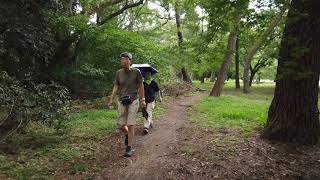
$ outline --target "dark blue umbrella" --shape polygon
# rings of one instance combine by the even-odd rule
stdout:
[[[152,65],[146,64],[132,64],[131,67],[139,69],[143,77],[145,76],[145,72],[147,72],[147,71],[151,72],[151,75],[153,75],[159,72],[158,71],[158,70],[151,66]]]

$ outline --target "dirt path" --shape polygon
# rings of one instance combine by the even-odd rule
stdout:
[[[200,99],[200,96],[190,96],[172,100],[167,104],[168,112],[156,121],[155,126],[151,131],[149,135],[144,136],[141,132],[142,131],[141,127],[137,127],[135,151],[134,157],[128,158],[123,158],[124,147],[120,147],[122,143],[121,139],[117,142],[118,146],[116,147],[122,152],[115,155],[119,157],[118,162],[114,163],[113,167],[104,172],[95,178],[98,179],[163,179],[165,174],[161,171],[171,163],[168,163],[171,159],[170,155],[174,150],[177,145],[177,131],[187,124],[187,118],[186,109]]]
[[[93,179],[128,179],[132,180],[139,179],[166,179],[170,180],[174,179],[178,180],[183,179],[252,179],[303,179],[310,180],[319,179],[320,175],[320,144],[313,147],[308,147],[290,144],[286,144],[266,141],[259,138],[259,129],[249,137],[241,137],[237,129],[227,129],[215,131],[194,125],[190,123],[187,111],[189,107],[201,99],[201,96],[195,95],[188,97],[184,97],[180,99],[173,99],[166,104],[167,112],[164,116],[157,119],[155,127],[148,136],[142,134],[142,126],[137,126],[136,136],[135,155],[130,158],[123,158],[124,149],[123,138],[120,133],[116,133],[104,142],[105,146],[99,160],[95,159],[93,164],[101,164],[105,166],[101,173],[93,175]],[[74,176],[69,179],[76,179]]]

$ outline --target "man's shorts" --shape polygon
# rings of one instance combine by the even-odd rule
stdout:
[[[118,104],[118,115],[117,124],[121,126],[126,125],[134,125],[136,124],[136,120],[139,107],[139,101],[140,100],[136,99],[129,105],[123,106],[119,101]]]

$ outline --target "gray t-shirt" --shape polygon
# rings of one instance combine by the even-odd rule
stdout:
[[[141,83],[143,83],[143,79],[141,74],[139,70],[135,68],[130,68],[128,72],[123,69],[118,70],[115,77],[114,84],[119,86],[119,94],[120,96],[124,95],[133,94],[137,94],[138,92],[139,86],[140,88]]]

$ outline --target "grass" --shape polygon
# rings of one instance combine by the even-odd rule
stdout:
[[[212,129],[216,131],[227,129],[231,129],[238,130],[240,134],[232,135],[231,139],[236,138],[240,135],[245,136],[250,136],[253,131],[258,128],[262,128],[265,124],[267,119],[267,112],[273,97],[275,84],[271,83],[253,84],[250,94],[245,94],[240,90],[236,90],[235,87],[234,81],[229,81],[224,85],[224,89],[221,97],[206,97],[191,110],[192,121],[203,127]],[[194,81],[192,85],[205,90],[209,93],[212,89],[213,83],[211,82],[200,83],[200,81]],[[222,138],[214,140],[214,143],[220,143],[225,141],[229,141],[229,136],[225,136]],[[320,98],[319,96],[318,105],[320,108]]]
[[[113,132],[116,127],[116,122],[115,120],[117,116],[117,112],[113,110],[114,111],[105,110],[91,109],[93,110],[88,110],[83,112],[77,113],[71,115],[71,120],[68,126],[69,126],[71,130],[70,135],[78,138],[82,138],[97,139],[99,140],[105,137],[106,134],[109,134]]]
[[[205,128],[208,128],[217,131],[227,131],[228,129],[232,129],[244,136],[248,136],[252,133],[254,129],[261,127],[266,123],[267,116],[267,112],[272,99],[274,84],[269,84],[253,85],[251,94],[244,94],[240,91],[234,90],[234,84],[226,83],[224,91],[222,97],[205,97],[203,100],[193,107],[191,111],[192,121],[196,123]],[[213,84],[209,82],[202,84],[199,82],[195,82],[194,85],[200,88],[210,90]]]
[[[63,131],[58,131],[44,124],[36,123],[31,123],[27,128],[25,134],[16,134],[10,137],[6,143],[6,147],[0,147],[0,177],[4,175],[9,178],[20,179],[53,179],[54,175],[59,169],[67,167],[70,174],[77,174],[90,175],[94,172],[101,171],[104,167],[98,163],[93,166],[83,159],[98,159],[99,151],[103,145],[101,141],[106,138],[116,130],[116,124],[117,110],[100,109],[84,109],[77,113],[71,113],[68,122],[64,126]],[[154,112],[154,117],[158,117],[165,113],[165,108],[163,104],[157,102]],[[89,175],[86,179],[92,179]]]
[[[9,177],[17,179],[50,179],[60,165],[67,163],[76,164],[72,165],[71,173],[80,173],[91,170],[87,164],[77,164],[76,160],[85,157],[94,157],[96,152],[99,148],[101,140],[109,136],[116,128],[116,120],[117,113],[115,110],[97,109],[92,109],[70,114],[69,122],[66,123],[64,133],[58,132],[51,127],[38,123],[33,123],[28,126],[27,131],[23,134],[16,134],[9,139],[7,143],[8,148],[13,149],[15,153],[0,153],[0,174],[4,174]]]
[[[199,118],[194,118],[193,120],[199,123],[203,126],[215,129],[234,128],[240,129],[241,133],[247,133],[251,132],[255,128],[261,126],[265,123],[267,116],[267,112],[270,102],[257,102],[256,100],[245,97],[240,97],[228,95],[229,96],[225,96],[217,98],[211,97],[207,97],[202,101],[198,105],[194,106],[193,112],[201,114]]]

